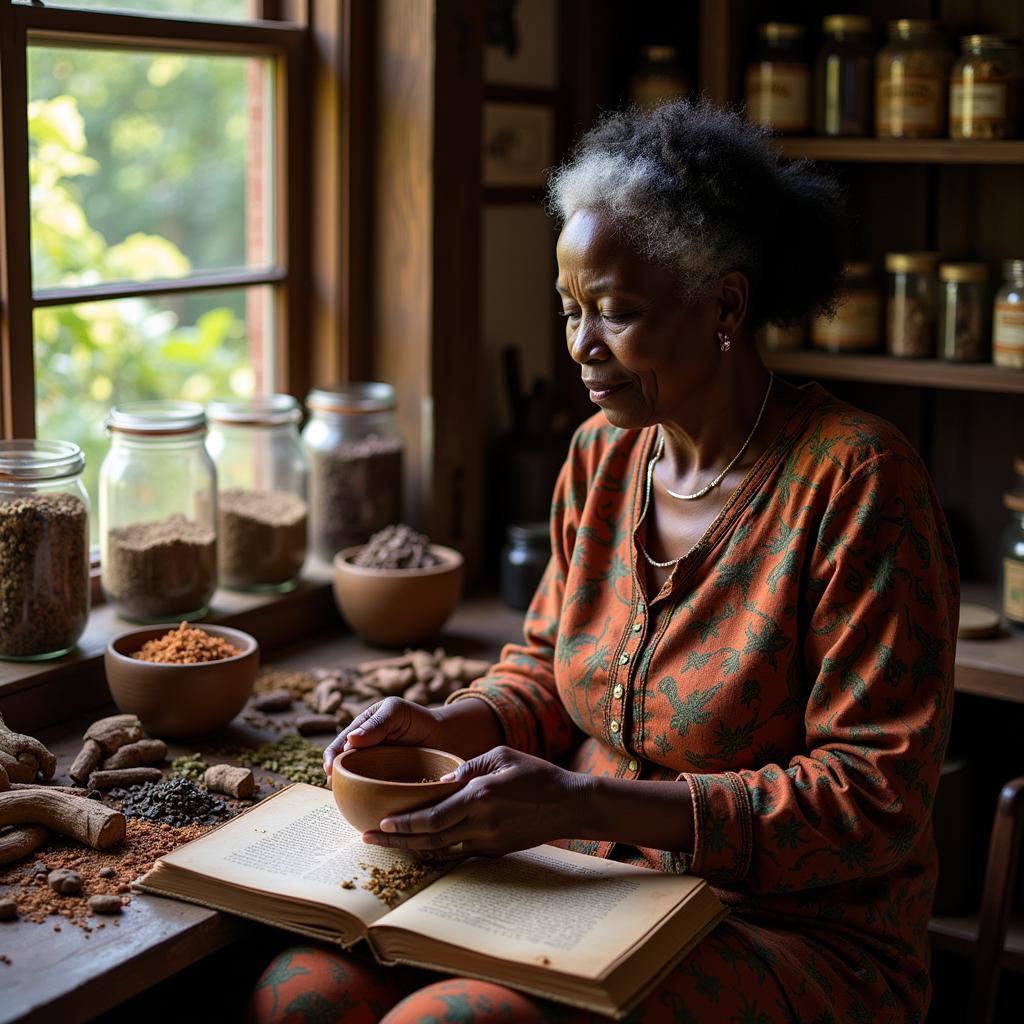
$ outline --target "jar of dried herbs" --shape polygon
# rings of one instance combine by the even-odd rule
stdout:
[[[1024,259],[1012,259],[1004,262],[1003,270],[1005,279],[995,298],[993,318],[993,332],[992,345],[993,361],[996,365],[1016,369],[1024,369]]]
[[[1013,518],[1001,537],[1000,551],[1001,563],[1000,569],[1003,614],[1010,625],[1024,631],[1024,491],[1009,491],[1004,496],[1004,503]]]
[[[805,48],[805,28],[798,23],[767,22],[758,27],[758,44],[747,67],[745,77],[747,118],[753,122],[768,126],[780,133],[805,134],[810,130],[810,70]]]
[[[339,390],[313,389],[306,400],[310,416],[301,436],[310,461],[310,545],[319,557],[330,562],[339,550],[367,542],[373,533],[402,519],[402,444],[395,419],[396,398],[394,389],[384,382],[353,383]]]
[[[812,321],[811,334],[813,347],[833,352],[867,352],[879,348],[881,324],[881,294],[870,263],[852,262],[844,265],[842,289],[837,300],[836,312],[833,318],[818,316]]]
[[[872,130],[872,108],[874,52],[872,44],[870,18],[858,15],[831,15],[823,19],[824,38],[815,60],[814,77],[814,128],[818,135],[837,137],[870,135]]]
[[[962,53],[953,68],[950,81],[949,105],[950,113],[950,137],[958,139],[996,139],[1017,138],[1020,132],[1020,96],[1024,65],[1021,60],[1020,45],[1016,40],[996,35],[970,35],[961,39]]]
[[[889,354],[900,358],[927,358],[935,355],[938,305],[937,254],[925,252],[887,253],[885,260],[888,281],[886,307],[886,346]]]
[[[217,504],[215,467],[204,445],[207,429],[206,415],[201,404],[181,401],[146,401],[113,407],[106,424],[111,446],[101,466],[99,486],[102,591],[120,615],[133,621],[149,622],[201,618],[206,612],[217,582],[216,549]]]
[[[217,469],[218,497],[218,577],[221,585],[232,589],[255,592],[284,592],[295,587],[305,559],[307,548],[307,458],[297,431],[302,412],[296,399],[286,393],[241,400],[211,401],[207,410],[210,427],[206,445]]]
[[[939,354],[946,360],[961,362],[974,362],[987,360],[988,354],[986,325],[988,304],[986,295],[987,267],[984,263],[943,263],[939,268],[941,296],[941,315],[939,333]]]
[[[903,19],[890,22],[888,28],[888,41],[876,58],[876,136],[884,138],[931,138],[944,136],[947,124],[946,111],[949,74],[954,57],[936,21]]]
[[[773,351],[782,350],[792,350],[804,348],[807,338],[807,326],[805,320],[798,320],[789,323],[781,324],[765,323],[760,332],[760,344],[764,349]]]
[[[641,58],[630,79],[630,102],[646,109],[653,109],[664,103],[687,97],[689,90],[678,48],[670,45],[654,45],[644,47],[641,52]]]
[[[65,441],[12,440],[0,442],[0,657],[11,660],[36,660],[60,656],[72,650],[85,628],[90,608],[90,571],[88,499],[81,477],[86,461],[79,446]]]

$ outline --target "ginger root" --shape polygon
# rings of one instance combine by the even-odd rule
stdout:
[[[128,786],[137,785],[149,782],[160,782],[162,775],[160,769],[147,767],[134,767],[111,770],[102,770],[92,772],[89,778],[89,785],[91,789],[103,790],[121,786]]]
[[[97,801],[42,789],[0,793],[0,826],[10,824],[22,825],[37,824],[75,839],[95,849],[108,849],[125,839],[126,821],[123,814]]]
[[[8,727],[0,714],[0,752],[8,756],[0,759],[0,767],[4,768],[10,782],[35,782],[37,772],[42,774],[44,781],[53,778],[56,767],[57,759],[41,742],[26,734],[16,733]]]
[[[99,744],[105,756],[109,756],[126,744],[136,742],[144,738],[141,722],[136,715],[122,714],[107,717],[94,722],[84,733],[83,740],[94,740]]]
[[[165,760],[167,753],[167,747],[165,741],[158,739],[144,739],[124,745],[102,763],[102,770],[112,770],[137,767],[141,765],[149,765]]]
[[[15,827],[5,832],[0,835],[0,865],[11,863],[31,854],[48,840],[51,834],[47,828],[37,825],[27,825],[20,827]]]
[[[253,796],[256,790],[256,785],[253,773],[250,768],[219,764],[207,768],[204,775],[204,783],[207,789],[240,799],[247,799]]]

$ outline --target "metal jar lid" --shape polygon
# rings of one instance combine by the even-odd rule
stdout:
[[[805,35],[805,29],[803,25],[797,23],[779,22],[765,22],[758,27],[758,33],[761,37],[772,41],[798,39]]]
[[[395,390],[391,385],[381,382],[353,383],[337,389],[312,389],[305,402],[312,411],[345,414],[362,414],[392,410],[396,404]]]
[[[235,426],[269,427],[300,422],[302,414],[298,401],[291,395],[280,393],[235,400],[212,400],[207,407],[207,417],[211,423]]]
[[[898,273],[905,272],[934,272],[939,261],[939,254],[932,252],[906,252],[900,253],[895,252],[885,254],[885,271]]]
[[[939,268],[939,276],[941,280],[951,282],[984,283],[988,276],[988,269],[986,264],[977,262],[942,263]]]
[[[830,15],[823,18],[822,24],[824,33],[829,34],[842,32],[846,33],[867,34],[871,33],[871,22],[869,17],[861,15]]]
[[[64,441],[44,441],[32,439],[0,440],[0,482],[25,482],[62,479],[77,476],[85,469],[85,458],[81,448],[75,443]]]
[[[118,433],[157,436],[184,434],[206,430],[206,415],[202,405],[197,402],[156,400],[123,404],[112,408],[106,421],[106,426],[109,431]]]

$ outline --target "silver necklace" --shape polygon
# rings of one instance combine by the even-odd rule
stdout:
[[[769,383],[759,414],[752,430],[737,455],[721,474],[702,491],[688,497],[667,491],[674,497],[692,500],[709,491],[720,482],[745,451],[756,432],[764,412],[774,379],[774,373],[770,372]],[[655,465],[663,451],[664,437],[659,432],[659,441],[656,449],[649,461],[646,478],[645,497],[640,522],[644,521],[649,505]],[[659,568],[667,568],[672,567],[693,552],[701,543],[702,538],[677,558],[664,561],[655,560],[647,551],[644,545],[638,541],[637,545],[647,562],[652,566]]]
[[[766,408],[774,379],[774,373],[770,371],[768,385],[758,414],[751,431],[734,457],[718,475],[709,483],[699,490],[690,494],[679,493],[665,487],[666,493],[679,500],[691,501],[701,498],[719,485],[744,454],[756,434]],[[664,434],[659,430],[658,445],[653,457],[652,465],[661,457],[664,447]]]

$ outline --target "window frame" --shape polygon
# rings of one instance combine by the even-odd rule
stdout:
[[[308,33],[306,24],[281,21],[282,5],[276,0],[257,0],[258,20],[230,22],[38,6],[0,0],[0,427],[4,439],[36,437],[33,310],[44,306],[143,295],[181,294],[233,287],[269,286],[274,290],[275,389],[303,396],[309,385],[308,348],[301,342],[307,335],[307,270],[310,224],[307,186],[309,123]],[[273,58],[274,136],[272,155],[275,192],[271,213],[276,244],[274,264],[268,268],[208,271],[182,279],[32,289],[31,275],[27,55],[29,45],[40,44],[143,51]]]

